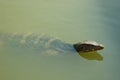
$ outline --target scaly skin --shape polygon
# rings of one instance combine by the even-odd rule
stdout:
[[[104,49],[104,46],[97,44],[99,45],[95,45],[90,43],[91,44],[85,43],[76,43],[78,44],[74,44],[73,46],[77,52],[89,52],[96,51]]]

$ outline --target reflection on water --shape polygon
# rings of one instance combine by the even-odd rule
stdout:
[[[103,56],[102,56],[97,52],[88,52],[84,53],[83,52],[79,53],[79,55],[88,60],[95,60],[102,61],[103,60]]]
[[[119,38],[120,30],[120,4],[119,6],[120,0],[82,0],[49,0],[51,1],[45,0],[0,0],[0,32],[10,32],[15,33],[13,32],[28,33],[26,32],[35,33],[44,33],[53,35],[61,38],[61,40],[52,37],[41,35],[32,34],[32,35],[23,34],[13,35],[4,35],[0,43],[0,80],[119,80],[120,68],[119,60],[120,53],[119,55],[119,50],[120,36]],[[96,53],[78,54],[73,50],[71,43],[78,42],[85,40],[94,40],[98,42],[102,42],[107,48],[100,53]],[[54,54],[58,53],[60,55],[50,56],[44,56],[45,53]],[[83,58],[79,57],[82,56]],[[100,60],[102,61],[95,61]],[[65,42],[71,42],[70,43]],[[103,59],[104,56],[104,61]]]

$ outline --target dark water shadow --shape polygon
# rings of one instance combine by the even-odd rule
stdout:
[[[80,56],[88,60],[94,60],[103,61],[103,56],[101,55],[97,52],[82,52],[78,54],[80,55]]]

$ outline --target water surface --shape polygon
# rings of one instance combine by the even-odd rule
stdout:
[[[13,1],[5,0],[0,0],[0,33],[6,38],[0,37],[0,79],[3,80],[119,80],[119,76],[120,72],[119,68],[120,66],[119,59],[120,53],[119,55],[120,27],[119,29],[120,23],[120,10],[119,12],[120,7],[119,5],[120,1],[118,0],[79,0],[53,0],[49,1],[45,0],[11,0]],[[105,45],[105,49],[98,53],[86,54],[79,54],[73,50],[72,44],[79,42],[84,40],[94,40]],[[42,34],[46,34],[46,36],[38,37]],[[26,37],[25,34],[33,34]],[[18,35],[14,36],[12,35],[18,33]],[[7,32],[10,35],[6,35]]]

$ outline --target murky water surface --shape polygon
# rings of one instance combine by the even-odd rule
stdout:
[[[119,46],[120,36],[119,38],[120,30],[120,9],[119,0],[80,0],[50,0],[52,1],[44,0],[1,0],[0,3],[0,80],[119,80],[120,69],[119,56],[120,56],[119,51]],[[105,49],[96,53],[91,53],[83,54],[85,53],[78,54],[73,48],[72,44],[83,41],[84,40],[92,40],[96,41],[105,45]]]

